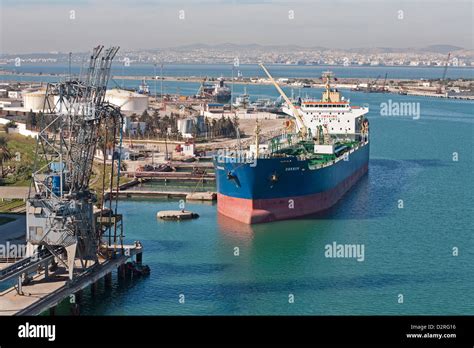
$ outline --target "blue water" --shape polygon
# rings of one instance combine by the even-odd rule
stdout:
[[[251,226],[243,225],[217,215],[215,206],[207,204],[188,204],[187,208],[200,214],[197,220],[181,222],[163,222],[156,219],[156,212],[165,209],[178,209],[178,201],[124,200],[118,205],[123,213],[127,241],[141,240],[145,247],[144,262],[151,267],[151,276],[133,282],[119,283],[115,278],[112,290],[100,288],[96,297],[85,296],[81,314],[110,315],[195,314],[199,315],[290,314],[368,315],[373,314],[474,314],[474,239],[473,200],[474,194],[474,119],[472,102],[378,94],[348,93],[355,103],[370,103],[371,157],[368,174],[330,211],[320,217]],[[421,118],[379,116],[380,103],[388,100],[420,102]],[[334,242],[365,245],[365,260],[325,258],[325,246]],[[459,256],[453,256],[452,247],[459,247]],[[179,303],[179,294],[185,294],[185,304]],[[289,294],[295,295],[295,303],[288,303]],[[240,248],[240,256],[234,256],[234,247]],[[453,152],[458,152],[458,161],[453,161]],[[404,303],[398,303],[399,294],[403,295]],[[398,208],[400,198],[404,207]]]
[[[444,67],[412,67],[368,66],[312,66],[290,65],[267,65],[274,77],[308,77],[319,78],[324,71],[331,70],[336,76],[348,78],[375,78],[379,76],[383,78],[386,72],[389,78],[400,79],[438,79],[442,76]],[[163,69],[163,76],[209,77],[232,76],[232,65],[228,64],[164,64]],[[14,71],[21,73],[67,74],[69,70],[68,65],[62,63],[54,64],[35,64],[23,63],[19,67],[9,64],[2,66],[3,70]],[[128,66],[115,62],[112,68],[112,75],[143,76],[149,77],[161,74],[160,66],[155,67],[151,64],[132,64]],[[234,70],[234,77],[239,70],[244,77],[265,77],[264,72],[257,64],[243,64]],[[469,67],[449,67],[446,78],[474,78],[474,69]],[[79,65],[72,65],[71,71],[74,75],[86,70]]]
[[[371,78],[382,77],[388,72],[388,79],[433,79],[440,78],[443,72],[443,67],[351,67],[335,66],[331,67],[286,65],[269,65],[269,69],[275,77],[320,77],[322,72],[329,69],[334,72],[336,76],[350,78]],[[223,64],[172,64],[164,66],[163,76],[212,77],[226,76],[230,77],[232,73],[232,66]],[[109,81],[109,88],[121,87],[138,90],[141,80],[123,80],[118,76],[138,76],[149,77],[160,74],[160,66],[155,70],[154,65],[132,65],[128,67],[116,63],[112,69],[112,75],[118,77]],[[3,66],[5,70],[23,73],[63,74],[68,74],[68,66],[63,64],[44,64],[40,65],[24,64],[19,67],[9,65]],[[272,85],[251,85],[233,84],[233,96],[241,95],[246,91],[254,101],[259,98],[277,98],[278,94]],[[194,95],[198,93],[201,83],[180,81],[163,81],[163,94],[169,94]],[[59,80],[60,76],[38,76],[0,75],[0,82],[11,81],[46,82],[55,82]],[[474,68],[449,67],[446,78],[474,78]],[[239,70],[247,77],[264,77],[263,71],[256,65],[240,65]],[[289,94],[320,97],[320,89],[302,89],[286,87],[285,92]],[[148,81],[151,94],[161,93],[161,81]],[[80,74],[81,66],[75,65],[71,69],[72,74]],[[349,97],[351,93],[345,93]]]

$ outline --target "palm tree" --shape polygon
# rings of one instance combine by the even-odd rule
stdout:
[[[0,177],[4,178],[4,163],[12,158],[12,155],[9,150],[7,146],[7,142],[5,137],[0,137],[0,162],[1,172]]]

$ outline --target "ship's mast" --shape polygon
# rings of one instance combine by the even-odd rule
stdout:
[[[339,102],[340,100],[340,93],[336,90],[331,90],[330,81],[330,80],[332,76],[332,72],[328,71],[324,72],[323,71],[322,77],[326,79],[325,84],[325,92],[323,93],[322,100],[324,102]]]
[[[258,121],[258,119],[256,120],[255,135],[255,139],[256,149],[255,154],[256,152],[256,158],[258,158],[259,154],[259,135],[261,131]]]
[[[326,89],[327,101],[330,102],[331,102],[330,91],[331,93],[330,84],[330,75],[328,72],[326,75],[326,86],[325,84]]]

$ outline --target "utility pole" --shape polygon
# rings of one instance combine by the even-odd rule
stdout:
[[[231,94],[230,107],[231,115],[233,112],[233,103],[234,87],[234,70],[235,62],[234,65],[232,67],[232,77],[231,90]]]
[[[122,66],[122,89],[124,89],[124,72],[125,62]]]
[[[168,158],[168,149],[167,145],[168,135],[168,130],[166,130],[165,145],[165,159],[167,162]]]
[[[157,86],[156,81],[157,77],[156,72],[156,62],[155,60],[154,67],[154,77],[155,81],[154,85],[155,95],[155,99],[157,102]]]
[[[73,79],[72,78],[71,73],[71,64],[72,56],[72,52],[69,52],[69,80]]]
[[[161,81],[160,84],[161,84],[160,89],[161,89],[160,94],[160,98],[162,106],[162,109],[164,105],[163,104],[164,99],[163,98],[163,63],[161,63],[160,80]]]

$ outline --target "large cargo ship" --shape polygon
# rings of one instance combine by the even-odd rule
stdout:
[[[368,170],[369,154],[369,124],[365,116],[368,112],[368,107],[351,105],[349,100],[344,99],[337,89],[333,89],[330,84],[331,76],[329,72],[324,74],[325,88],[321,100],[290,100],[262,64],[262,67],[285,101],[284,112],[293,117],[287,123],[281,134],[264,140],[261,136],[258,122],[255,133],[255,142],[246,150],[221,150],[214,158],[218,196],[217,208],[219,213],[247,224],[261,223],[294,218],[317,213],[327,209],[336,203]]]
[[[213,83],[208,83],[204,81],[200,88],[199,96],[212,99],[213,100],[220,103],[228,103],[231,99],[231,88],[229,88],[225,82],[224,78],[217,78],[217,82]]]

